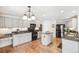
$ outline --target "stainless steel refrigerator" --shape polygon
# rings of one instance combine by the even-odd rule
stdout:
[[[64,37],[64,32],[65,24],[57,24],[56,27],[56,37]]]

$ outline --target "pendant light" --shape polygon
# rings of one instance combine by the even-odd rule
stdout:
[[[27,15],[25,14],[24,13],[23,20],[26,20],[27,19]]]
[[[31,17],[32,20],[35,20],[36,18],[33,14]]]
[[[32,21],[30,20],[35,20],[36,19],[35,15],[31,12],[31,6],[28,6],[28,11],[24,14],[23,19],[25,20]]]

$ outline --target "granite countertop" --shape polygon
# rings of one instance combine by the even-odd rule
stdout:
[[[13,35],[20,34],[26,33],[30,33],[30,31],[18,31],[20,32],[14,31],[16,32],[12,32]]]
[[[20,34],[26,33],[30,33],[30,31],[18,31],[20,32],[14,31],[16,32],[12,32],[13,35]],[[34,31],[36,32],[40,31],[38,30]]]
[[[79,42],[79,36],[78,38],[67,36],[62,37],[68,40],[76,41]]]
[[[0,37],[0,39],[5,38],[12,37],[12,34],[4,34],[4,35]]]
[[[3,34],[0,38],[0,39],[4,38],[13,37],[13,35],[26,33],[29,33],[29,31],[22,31],[18,32],[14,32],[7,34]]]
[[[30,31],[18,31],[20,32],[15,31],[14,32],[7,34],[3,34],[0,38],[0,39],[5,38],[12,37],[14,35],[26,33],[30,33]],[[37,31],[38,31],[38,30],[37,29]]]
[[[42,32],[42,34],[53,34],[53,32]]]

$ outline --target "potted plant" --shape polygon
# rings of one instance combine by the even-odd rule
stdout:
[[[65,35],[69,33],[69,28],[64,28]]]

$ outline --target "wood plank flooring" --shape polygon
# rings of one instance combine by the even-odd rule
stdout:
[[[52,38],[52,43],[50,45],[46,46],[42,45],[40,41],[40,39],[27,43],[23,44],[13,48],[12,46],[4,47],[5,48],[0,48],[0,53],[61,53],[62,51],[62,49],[58,48],[59,44],[60,46],[61,40],[60,38],[54,38],[53,40]]]

